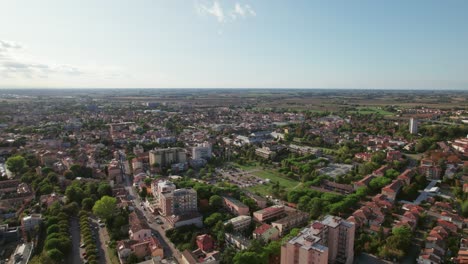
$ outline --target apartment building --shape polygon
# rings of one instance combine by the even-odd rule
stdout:
[[[196,160],[203,159],[207,160],[211,158],[212,154],[212,147],[210,143],[206,142],[203,143],[198,145],[192,148],[192,159]]]
[[[160,198],[159,196],[160,204],[161,215],[166,216],[181,215],[198,211],[197,210],[197,192],[192,189],[177,189],[172,191],[168,192],[161,193]]]
[[[249,215],[249,207],[244,204],[236,199],[229,197],[223,197],[224,205],[226,208],[234,214],[237,215]]]
[[[253,218],[247,215],[241,215],[239,216],[238,216],[226,221],[224,224],[225,226],[232,223],[234,231],[238,232],[244,230],[250,226],[252,219]]]
[[[294,211],[287,216],[278,220],[271,222],[272,226],[278,229],[280,233],[280,237],[286,234],[286,232],[287,232],[293,228],[301,226],[306,224],[309,218],[309,214],[304,212],[298,211]]]
[[[309,227],[304,229],[295,237],[281,247],[281,264],[312,263],[327,264],[325,263],[337,264],[341,263],[346,264],[352,264],[354,259],[354,241],[355,227],[353,223],[346,221],[339,217],[328,215],[320,221],[316,221]]]
[[[284,206],[280,205],[276,205],[257,211],[253,213],[254,219],[255,221],[262,222],[274,219],[280,217],[285,214],[285,210]]]
[[[173,164],[178,163],[185,163],[187,159],[185,150],[181,148],[167,148],[163,149],[156,149],[149,151],[149,161],[151,166],[155,165],[156,163],[158,167],[168,167]]]

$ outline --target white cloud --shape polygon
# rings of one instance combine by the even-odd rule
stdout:
[[[196,4],[196,8],[199,14],[207,14],[215,17],[218,21],[219,22],[224,22],[226,18],[222,7],[218,1],[213,1],[212,5],[208,5],[201,3],[197,1]]]
[[[256,13],[250,5],[246,4],[244,4],[244,5],[237,2],[236,1],[234,8],[234,9],[231,13],[231,17],[235,20],[238,16],[244,18],[248,16],[256,16]]]
[[[228,10],[226,13],[219,1],[203,1],[197,0],[195,3],[195,7],[199,15],[209,15],[215,17],[218,21],[222,23],[231,20],[236,20],[238,16],[244,18],[249,16],[253,17],[256,16],[256,13],[251,6],[247,4],[243,4],[236,2],[233,8]]]
[[[27,83],[32,86],[39,85],[48,85],[51,83],[55,83],[63,85],[69,82],[74,83],[82,83],[88,81],[94,81],[98,83],[102,81],[111,80],[124,80],[130,77],[122,68],[114,66],[100,65],[81,65],[79,66],[53,62],[49,60],[38,59],[27,51],[22,44],[10,41],[0,40],[0,86],[15,84]]]

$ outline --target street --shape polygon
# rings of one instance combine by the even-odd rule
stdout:
[[[74,217],[73,216],[70,220],[70,231],[72,246],[72,250],[71,254],[68,255],[68,258],[67,263],[77,264],[81,264],[83,263],[81,258],[80,245],[81,238],[79,225],[78,218]]]
[[[155,222],[156,217],[147,210],[143,210],[143,207],[139,204],[141,204],[141,200],[139,196],[135,191],[130,180],[130,176],[125,174],[124,171],[123,163],[125,159],[125,155],[119,151],[120,155],[119,162],[121,166],[121,170],[122,176],[125,182],[125,188],[129,195],[129,199],[133,201],[134,206],[135,210],[139,210],[145,217],[147,220],[148,224],[152,230],[152,233],[157,237],[161,244],[163,248],[164,252],[164,257],[167,259],[173,257],[180,263],[182,263],[181,254],[175,247],[170,240],[166,237],[165,232],[169,227],[169,226],[164,218],[160,216],[159,217],[164,224],[160,225]]]

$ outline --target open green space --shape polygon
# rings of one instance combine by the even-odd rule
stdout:
[[[261,185],[258,185],[246,188],[250,191],[254,193],[257,193],[263,196],[270,195],[271,195],[270,186],[272,184],[265,184]]]
[[[264,179],[269,179],[273,182],[274,182],[278,181],[280,185],[286,187],[284,188],[289,189],[294,187],[300,182],[281,175],[279,172],[272,170],[260,170],[262,171],[258,171],[251,173],[254,175]]]
[[[239,168],[245,171],[253,170],[259,168],[259,165],[255,162],[249,162],[251,163],[244,164],[232,163],[234,167]]]
[[[358,107],[357,110],[353,111],[347,111],[350,113],[357,113],[366,115],[369,114],[378,114],[386,116],[394,115],[394,113],[387,111],[379,107]]]

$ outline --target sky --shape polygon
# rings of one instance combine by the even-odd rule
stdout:
[[[0,88],[264,88],[331,88],[398,89],[468,89],[468,1],[462,0],[394,0],[388,1],[364,0],[164,0],[0,0]]]

